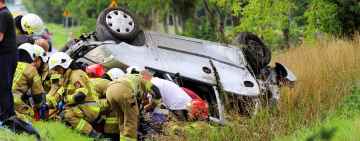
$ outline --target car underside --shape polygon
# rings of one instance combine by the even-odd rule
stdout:
[[[130,66],[134,66],[145,67],[155,74],[154,76],[176,82],[179,85],[190,89],[197,93],[200,97],[208,102],[209,106],[209,114],[210,120],[221,124],[225,122],[224,113],[224,99],[231,99],[227,102],[240,107],[239,113],[251,114],[255,112],[258,105],[258,98],[263,94],[257,78],[260,69],[268,64],[270,60],[269,50],[264,49],[262,41],[251,34],[243,34],[238,42],[237,46],[212,42],[203,40],[180,36],[164,34],[155,32],[143,31],[139,29],[134,17],[128,12],[121,8],[110,9],[103,10],[99,17],[97,25],[96,32],[90,34],[84,35],[68,44],[64,51],[70,55],[76,62],[80,62],[88,65],[93,64],[102,64],[108,69],[115,68],[119,68],[123,70]],[[247,39],[249,37],[255,38],[255,40]],[[124,21],[126,25],[123,28]],[[262,54],[259,58],[258,54]],[[114,23],[119,22],[119,24]]]

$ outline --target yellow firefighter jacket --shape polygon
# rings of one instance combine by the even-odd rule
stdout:
[[[13,81],[12,91],[14,95],[14,99],[15,103],[17,103],[21,102],[21,95],[26,94],[28,90],[32,89],[31,90],[31,94],[34,95],[40,95],[44,93],[44,90],[42,85],[41,78],[38,73],[37,69],[32,65],[28,63],[22,62],[18,62]]]

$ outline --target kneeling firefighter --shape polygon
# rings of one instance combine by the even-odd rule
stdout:
[[[24,43],[19,48],[19,61],[17,65],[13,82],[13,86],[12,91],[14,95],[14,101],[16,112],[20,115],[18,116],[23,116],[29,120],[35,116],[33,110],[37,111],[41,106],[41,105],[45,104],[44,99],[45,96],[44,91],[42,84],[40,75],[39,75],[38,71],[44,64],[47,60],[47,56],[45,52],[41,47],[27,43]]]
[[[151,81],[151,75],[146,70],[141,72],[138,74],[132,74],[126,75],[115,80],[109,84],[106,93],[106,98],[110,105],[112,110],[117,112],[120,134],[120,141],[128,141],[137,140],[138,136],[137,135],[139,120],[141,117],[143,112],[152,108],[159,104],[161,96],[158,89],[152,85]],[[148,105],[145,101],[148,101],[148,99],[151,99]]]
[[[96,93],[92,87],[88,76],[66,53],[58,52],[50,56],[49,63],[49,69],[54,71],[53,75],[57,75],[62,78],[56,91],[56,95],[48,93],[50,94],[47,97],[48,101],[50,107],[56,107],[60,101],[61,102],[65,103],[64,110],[60,114],[62,119],[72,127],[80,132],[95,138],[99,138],[103,135],[95,131],[90,123],[95,122],[98,120],[100,109],[96,102],[98,98]],[[52,92],[52,90],[49,91]]]
[[[14,95],[14,102],[16,111],[19,116],[26,116],[30,117],[34,115],[33,109],[37,110],[44,105],[43,93],[43,89],[41,83],[40,77],[37,71],[37,69],[41,67],[42,63],[46,61],[46,55],[41,47],[35,46],[28,43],[19,46],[19,60],[14,77],[12,90]],[[24,132],[35,135],[39,141],[40,140],[40,136],[38,132],[29,124],[18,118],[15,116],[4,121],[3,125],[8,127],[16,132]],[[29,100],[29,96],[31,99]]]
[[[118,123],[119,125],[116,115],[116,111],[110,109],[106,97],[106,91],[110,82],[114,80],[123,75],[125,75],[123,71],[117,68],[113,68],[108,71],[108,72],[104,74],[105,70],[105,69],[102,65],[96,64],[95,65],[91,65],[86,68],[86,72],[88,73],[91,78],[92,75],[91,82],[93,86],[93,87],[97,93],[99,98],[97,102],[100,107],[101,111],[101,122],[95,123],[93,124],[94,126],[97,130],[102,132],[106,138],[110,138],[113,140],[119,140],[119,128]],[[102,71],[97,71],[99,70],[104,70]]]

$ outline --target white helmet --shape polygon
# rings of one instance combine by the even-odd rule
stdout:
[[[115,80],[119,78],[124,75],[126,74],[120,69],[118,68],[113,68],[109,70],[106,74],[110,76],[109,77],[113,80]]]
[[[34,48],[34,45],[33,45],[29,43],[23,43],[25,44],[21,44],[18,49],[21,50],[22,50],[26,51],[29,55],[31,58],[33,62],[36,56]]]
[[[72,61],[73,61],[69,55],[63,52],[58,52],[54,53],[51,57],[50,55],[49,62],[49,69],[52,69],[56,67],[56,66],[60,66],[64,68],[64,69],[68,69]]]
[[[21,26],[24,31],[28,34],[30,35],[35,34],[39,34],[43,31],[44,25],[43,21],[38,15],[30,13],[31,14],[27,14],[22,17],[21,22]]]
[[[33,45],[34,47],[34,49],[35,55],[40,57],[45,64],[47,62],[49,57],[48,56],[44,49],[41,47],[37,45]]]
[[[134,66],[130,66],[126,69],[126,73],[129,74],[136,73],[140,73],[140,72],[145,70],[145,68],[141,67]]]

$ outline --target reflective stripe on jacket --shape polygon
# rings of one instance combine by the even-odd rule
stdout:
[[[42,84],[40,75],[38,73],[37,69],[32,65],[28,63],[20,62],[18,62],[14,77],[13,81],[13,85],[12,90],[15,95],[20,95],[24,94],[29,90],[31,89],[31,94],[34,95],[39,95],[44,93],[44,90]]]

